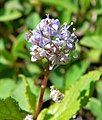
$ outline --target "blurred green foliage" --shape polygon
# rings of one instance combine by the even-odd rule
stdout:
[[[102,72],[102,0],[0,0],[0,100],[0,108],[3,108],[2,110],[0,109],[0,120],[8,119],[15,120],[15,116],[18,116],[17,120],[23,119],[27,113],[34,113],[37,103],[39,96],[40,90],[40,86],[42,82],[43,78],[43,71],[46,65],[47,64],[43,61],[44,65],[39,61],[32,63],[30,60],[30,56],[29,52],[30,44],[28,44],[24,38],[25,33],[29,30],[34,29],[41,19],[45,18],[47,13],[49,14],[51,18],[56,18],[60,19],[61,23],[65,22],[70,23],[71,21],[75,22],[73,26],[76,28],[76,34],[78,37],[79,41],[76,47],[76,51],[72,53],[71,57],[71,61],[65,65],[61,65],[51,72],[49,79],[48,85],[45,92],[44,99],[45,100],[49,99],[49,86],[53,84],[66,95],[65,99],[60,105],[56,104],[53,105],[48,108],[43,110],[39,116],[37,120],[49,120],[47,119],[55,120],[56,117],[57,120],[61,120],[62,117],[60,113],[65,112],[65,120],[69,119],[78,111],[85,105],[80,103],[82,98],[77,99],[80,90],[85,89],[86,91],[81,97],[86,97],[88,98],[83,100],[87,102],[90,95],[89,93],[90,85],[94,80],[98,80],[100,75]],[[87,108],[86,109],[90,110],[93,114],[96,117],[100,120],[102,119],[102,92],[101,94],[102,88],[102,78],[97,84],[96,89],[97,94],[96,98],[92,97]],[[9,104],[7,112],[4,104]],[[75,60],[73,57],[77,54],[78,56]],[[19,112],[19,106],[23,110]],[[85,73],[87,77],[86,76],[82,82]],[[16,100],[19,103],[16,106]],[[63,110],[59,109],[65,106]],[[12,108],[15,111],[12,114]],[[21,77],[20,79],[19,74],[22,74]],[[96,77],[92,76],[96,73]],[[98,71],[92,71],[96,69]],[[74,91],[76,95],[73,95]],[[54,112],[52,111],[57,108]],[[85,82],[86,84],[86,89],[85,86]],[[78,87],[78,91],[76,91]],[[90,78],[93,77],[93,79]]]

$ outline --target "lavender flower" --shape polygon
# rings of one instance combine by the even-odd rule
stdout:
[[[44,19],[37,25],[36,30],[33,30],[29,32],[25,35],[25,39],[29,41],[28,42],[32,44],[31,49],[30,47],[31,61],[33,61],[40,60],[44,58],[46,58],[51,63],[49,67],[49,70],[52,70],[54,66],[61,64],[63,64],[69,62],[69,55],[75,48],[75,44],[77,41],[77,37],[74,32],[72,33],[68,30],[69,28],[73,23],[73,22],[69,25],[67,25],[67,23],[62,24],[64,25],[60,25],[60,21],[57,19],[50,19],[48,15],[47,14],[47,18]]]

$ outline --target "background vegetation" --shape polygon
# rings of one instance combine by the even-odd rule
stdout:
[[[28,113],[32,115],[35,111],[40,91],[40,86],[42,82],[43,78],[43,73],[44,65],[38,61],[39,62],[32,63],[30,60],[29,47],[31,46],[24,40],[24,36],[27,31],[31,29],[34,29],[41,19],[46,17],[46,13],[49,13],[51,18],[56,18],[60,19],[61,23],[65,22],[69,23],[72,21],[74,22],[74,26],[76,29],[76,35],[78,36],[79,42],[77,45],[76,51],[72,53],[70,63],[66,65],[62,65],[57,68],[51,72],[45,94],[44,98],[45,102],[44,101],[43,109],[38,118],[38,120],[67,120],[71,119],[73,115],[77,114],[79,120],[79,117],[86,120],[102,120],[102,80],[100,76],[102,72],[102,0],[0,0],[0,120],[6,120],[4,119],[13,120],[22,120]],[[51,105],[52,103],[49,97],[49,86],[53,84],[58,89],[65,94],[65,98],[61,104],[58,103]],[[89,103],[86,105],[87,101]]]

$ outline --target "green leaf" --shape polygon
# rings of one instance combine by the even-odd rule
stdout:
[[[93,9],[92,12],[94,12],[98,15],[102,15],[102,8],[97,9],[97,8]]]
[[[26,40],[24,40],[24,36],[26,32],[24,32],[18,36],[17,35],[17,39],[14,43],[12,49],[12,53],[15,59],[17,59],[17,57],[23,58],[27,58],[25,59],[29,58],[27,56],[27,54],[28,53],[24,52],[24,46],[26,42]]]
[[[53,84],[59,89],[63,88],[64,84],[64,79],[62,75],[61,74],[54,71],[54,73],[53,71],[50,75],[50,78],[49,78],[52,84]]]
[[[81,12],[85,12],[90,6],[90,0],[80,0],[79,3],[80,1],[81,11]]]
[[[23,6],[21,4],[19,0],[13,0],[9,1],[6,1],[5,4],[5,8],[8,9],[12,9],[13,10],[14,9],[23,11],[21,10],[23,10]]]
[[[83,38],[80,42],[81,44],[88,47],[97,49],[101,51],[102,53],[102,36],[96,36],[98,35],[94,36],[87,36]]]
[[[87,54],[87,55],[89,59],[92,63],[98,63],[100,59],[101,55],[101,51],[97,49],[92,49],[88,51]]]
[[[76,12],[77,11],[77,7],[72,3],[69,1],[64,0],[62,1],[63,0],[58,0],[57,2],[54,0],[40,0],[40,2],[51,5],[59,6],[69,11],[70,12]]]
[[[25,89],[25,98],[27,102],[29,108],[32,114],[33,113],[34,113],[36,109],[36,97],[31,91],[27,80],[25,76],[21,75],[19,75],[23,80],[24,81]]]
[[[61,17],[61,22],[64,23],[65,22],[70,23],[71,17],[71,12],[67,11],[63,11]]]
[[[83,76],[82,76],[80,80],[76,81],[76,83],[71,87],[70,88],[67,92],[66,90],[65,97],[62,102],[63,103],[56,103],[49,108],[46,114],[45,118],[48,118],[43,120],[47,120],[49,117],[49,120],[68,120],[81,108],[88,102],[89,97],[91,94],[95,84],[96,80],[98,80],[101,74],[99,71],[93,71],[91,72],[90,72],[87,74]]]
[[[20,79],[19,81],[18,79],[17,85],[11,96],[17,101],[18,101],[20,108],[28,112],[32,113],[32,109],[30,108],[28,99],[27,99],[26,95],[25,95],[27,90],[26,89],[24,82]],[[33,78],[27,78],[27,83],[28,81],[29,88],[31,92],[31,95],[33,93],[32,97],[33,95],[37,97],[35,98],[38,99],[39,98],[40,88],[40,87],[35,85],[34,82],[35,79],[37,79],[37,77]],[[44,99],[48,99],[49,95],[49,91],[50,90],[46,89],[44,95]],[[35,104],[34,100],[32,104],[34,105],[31,107],[35,106],[36,103],[37,105],[37,101]],[[31,100],[31,97],[30,98]]]
[[[102,106],[102,81],[98,81],[100,82],[97,82],[96,89],[98,93],[98,97],[101,103]]]
[[[97,120],[102,120],[102,108],[101,104],[99,100],[95,98],[91,98],[89,103],[88,104],[86,108],[90,110],[91,110],[91,111],[93,114],[94,115],[97,117]]]
[[[31,29],[37,28],[36,27],[38,23],[39,23],[41,19],[38,13],[31,13],[26,20],[26,22]],[[32,22],[31,23],[31,21],[32,21]]]
[[[16,84],[14,80],[10,79],[1,79],[0,82],[0,98],[4,98],[9,97],[12,93],[16,86]]]
[[[26,111],[29,112],[30,112],[27,102],[25,98],[25,91],[24,82],[22,81],[18,81],[17,84],[16,89],[15,87],[15,91],[14,89],[12,95],[11,93],[12,98],[14,98],[18,103],[21,109]]]
[[[77,35],[80,36],[85,35],[85,33],[89,30],[90,24],[90,23],[85,21],[77,31]]]
[[[24,36],[26,32],[23,33],[18,36],[17,35],[17,39],[13,45],[12,52],[21,51],[24,46],[26,42],[26,40],[24,40]]]
[[[40,74],[41,72],[41,70],[38,65],[33,63],[34,64],[29,64],[27,65],[27,69],[30,73],[34,75],[35,74]]]
[[[15,10],[3,9],[1,9],[0,12],[0,22],[2,22],[14,20],[21,17],[22,15],[19,11]]]
[[[10,97],[8,98],[4,100],[2,100],[4,99],[0,100],[0,120],[20,120],[24,119],[24,118],[27,113],[23,111],[19,108],[18,103],[12,98]]]
[[[65,87],[66,91],[71,85],[73,85],[74,82],[80,78],[83,73],[85,73],[85,72],[89,65],[90,64],[89,61],[84,60],[74,65],[69,69],[67,71],[65,77]]]
[[[4,39],[2,38],[0,38],[0,53],[2,49],[3,50],[5,48]]]
[[[2,51],[2,55],[7,61],[11,63],[12,62],[14,61],[14,57],[13,54],[5,49],[3,50]]]
[[[46,109],[42,110],[42,111],[37,118],[37,120],[44,120],[45,114],[47,113],[47,109]]]

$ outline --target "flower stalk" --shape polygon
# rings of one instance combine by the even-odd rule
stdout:
[[[36,119],[39,114],[43,103],[43,99],[44,93],[47,83],[50,71],[49,70],[49,63],[44,72],[44,79],[41,86],[41,90],[38,104],[36,111],[34,115],[33,120],[37,120]]]

